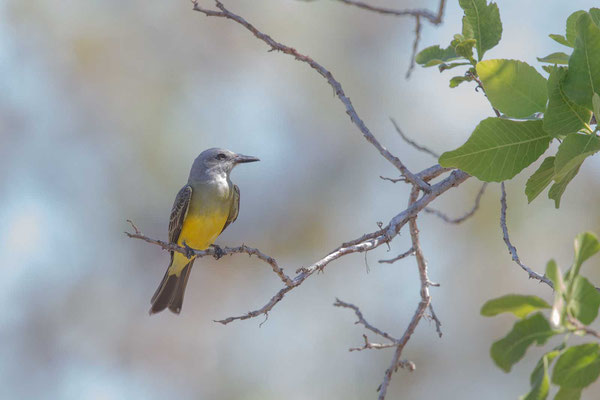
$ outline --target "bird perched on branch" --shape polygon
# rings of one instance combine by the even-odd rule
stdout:
[[[256,157],[241,155],[225,149],[212,148],[202,152],[193,163],[187,183],[178,193],[172,208],[169,225],[168,240],[190,250],[187,255],[171,251],[171,261],[162,281],[151,300],[150,315],[159,312],[168,307],[173,313],[180,314],[185,290],[195,258],[192,249],[203,250],[207,249],[223,231],[228,226],[236,220],[239,210],[240,192],[238,186],[233,184],[230,179],[231,170],[238,164],[259,161]]]

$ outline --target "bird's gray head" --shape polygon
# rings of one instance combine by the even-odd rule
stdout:
[[[230,173],[235,166],[241,163],[246,163],[258,161],[260,160],[256,157],[237,154],[229,150],[220,148],[212,148],[204,151],[195,159],[190,174],[190,179],[195,178],[202,178],[210,176],[223,175],[229,176]]]

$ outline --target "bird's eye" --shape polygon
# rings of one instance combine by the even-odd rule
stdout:
[[[220,153],[215,157],[219,160],[223,160],[226,159],[226,155],[224,153]]]

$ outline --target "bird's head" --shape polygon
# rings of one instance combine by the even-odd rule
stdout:
[[[218,148],[212,148],[204,151],[197,157],[192,168],[192,174],[202,174],[206,173],[211,174],[224,174],[228,175],[237,164],[259,161],[258,157],[249,156],[238,154],[226,149]]]

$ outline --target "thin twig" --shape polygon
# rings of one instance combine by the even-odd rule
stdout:
[[[416,215],[409,219],[409,229],[412,243],[419,272],[420,284],[420,295],[421,299],[411,320],[403,335],[399,341],[393,356],[390,366],[386,369],[383,380],[379,388],[379,400],[385,399],[387,391],[392,375],[398,368],[403,349],[414,332],[420,321],[423,317],[427,308],[431,303],[431,298],[429,292],[430,283],[427,271],[427,264],[420,246],[419,233],[416,221],[417,217]],[[409,200],[409,206],[416,204],[419,192],[417,188],[413,188]]]
[[[360,351],[370,349],[377,349],[375,350],[385,349],[397,346],[397,344],[395,343],[386,343],[386,344],[370,342],[367,336],[368,335],[363,334],[363,336],[365,343],[362,347],[358,347],[350,348],[349,350],[350,352],[355,351]]]
[[[406,136],[400,128],[396,121],[391,117],[390,116],[390,121],[391,121],[396,131],[401,137],[404,141],[418,150],[426,153],[431,155],[432,156],[436,159],[438,159],[440,155],[424,146],[418,144]]]
[[[422,24],[421,26],[420,16],[415,16],[415,37],[413,43],[412,50],[409,67],[404,78],[409,79],[412,72],[415,66],[416,62],[416,57],[419,43],[421,36]]]
[[[462,216],[457,218],[451,218],[439,211],[435,209],[428,207],[423,210],[426,212],[435,215],[443,220],[448,223],[455,224],[459,224],[463,222],[475,214],[479,207],[481,198],[484,193],[487,186],[487,181],[481,187],[475,199],[474,205],[472,209],[468,212]]]
[[[194,250],[193,252],[196,257],[200,258],[208,256],[219,258],[224,255],[230,255],[238,253],[244,253],[251,256],[253,255],[270,265],[275,273],[277,274],[287,287],[292,287],[294,284],[290,277],[286,275],[275,259],[263,253],[256,248],[252,248],[242,244],[241,246],[233,247],[220,247],[221,252],[211,247],[205,250]],[[143,240],[149,243],[157,245],[168,251],[175,251],[187,255],[187,249],[176,244],[153,239],[146,236],[136,227],[132,221],[127,220],[132,226],[135,232],[136,233],[124,232],[129,238],[134,238]]]
[[[438,13],[435,14],[428,10],[423,9],[405,10],[399,10],[374,6],[368,4],[361,1],[351,0],[338,0],[344,3],[350,5],[366,10],[381,14],[402,17],[404,16],[421,17],[428,19],[433,25],[439,25],[442,21],[445,4],[445,0],[441,0],[438,9]]]
[[[268,35],[260,31],[242,17],[229,11],[219,0],[215,0],[216,6],[220,11],[205,9],[199,6],[197,1],[193,1],[193,10],[200,12],[208,16],[221,17],[229,19],[236,22],[251,32],[254,36],[268,45],[272,51],[279,51],[307,64],[325,78],[329,84],[334,90],[335,94],[344,105],[351,120],[359,129],[367,141],[373,145],[379,152],[382,156],[395,166],[408,181],[417,186],[425,192],[429,192],[430,188],[428,184],[418,176],[412,173],[403,163],[400,159],[392,154],[384,147],[379,142],[371,132],[364,122],[358,115],[350,99],[346,95],[339,81],[334,78],[331,72],[315,61],[310,57],[302,54],[293,48],[276,41]]]
[[[414,255],[415,251],[412,247],[410,249],[403,253],[402,253],[395,257],[391,259],[384,259],[377,261],[380,263],[386,263],[391,264],[397,261],[412,255]]]
[[[441,330],[441,326],[442,324],[438,317],[437,316],[433,308],[433,304],[431,302],[429,305],[430,315],[431,313],[431,319],[435,322],[436,328],[436,330],[440,338],[441,338],[443,334]]]
[[[336,302],[333,305],[336,307],[350,308],[354,311],[358,319],[354,324],[361,324],[367,329],[371,331],[380,336],[381,336],[397,345],[399,340],[393,337],[387,333],[375,327],[366,321],[361,311],[356,305],[344,302],[336,298]]]
[[[506,223],[506,213],[507,207],[506,194],[504,182],[501,182],[501,208],[500,223],[503,234],[503,239],[506,244],[514,262],[518,265],[529,274],[529,279],[533,278],[545,283],[553,288],[553,284],[550,279],[545,276],[539,274],[534,271],[522,263],[517,253],[517,249],[513,245],[510,240],[508,231]]]

